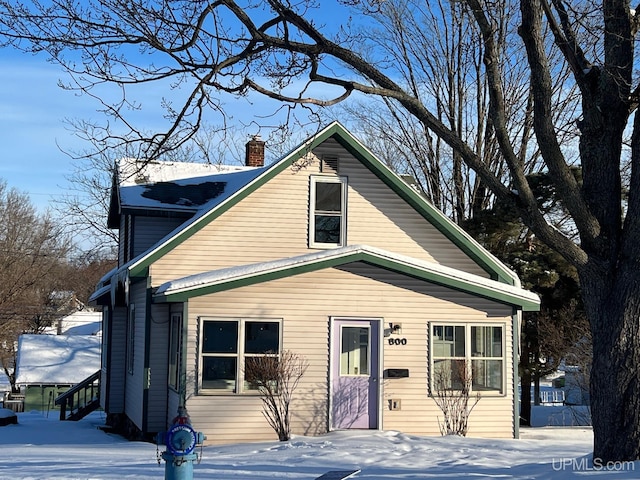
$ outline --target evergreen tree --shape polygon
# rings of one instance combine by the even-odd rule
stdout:
[[[520,420],[522,425],[531,425],[531,385],[534,385],[534,403],[538,404],[540,400],[539,386],[541,378],[557,370],[563,360],[570,357],[573,364],[590,365],[590,358],[574,358],[584,356],[583,342],[590,342],[588,323],[582,306],[579,281],[576,269],[557,253],[535,237],[519,218],[516,211],[497,201],[493,208],[476,213],[474,218],[465,223],[464,228],[486,248],[518,274],[524,287],[537,293],[541,299],[541,308],[539,312],[524,312],[521,333],[519,371],[521,382],[521,403]],[[547,174],[535,174],[527,178],[538,199],[539,208],[558,221],[563,219],[562,210]],[[579,178],[579,170],[575,170],[574,175]]]

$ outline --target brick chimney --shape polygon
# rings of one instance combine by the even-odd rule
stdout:
[[[252,137],[246,145],[246,156],[245,165],[249,167],[260,167],[264,166],[264,160],[265,142],[261,138],[259,134]]]

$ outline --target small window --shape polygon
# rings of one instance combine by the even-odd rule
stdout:
[[[317,247],[326,248],[346,245],[346,177],[323,177],[311,177],[310,201],[310,226],[309,230],[310,238],[309,243],[311,247]]]
[[[200,383],[202,391],[230,392],[239,393],[253,389],[243,379],[242,368],[247,358],[270,354],[278,356],[280,352],[281,338],[281,321],[251,320],[203,320],[202,325],[201,362],[201,374]]]
[[[181,385],[182,351],[182,314],[172,314],[171,317],[170,328],[168,378],[168,382],[169,386],[178,391]]]
[[[504,380],[505,356],[504,339],[504,325],[434,324],[431,328],[431,351],[432,365],[431,386],[432,390],[445,389],[459,390],[463,389],[465,382],[471,375],[471,391],[504,393],[505,389]]]
[[[129,374],[133,374],[134,370],[135,339],[135,332],[136,328],[135,323],[135,305],[131,304],[129,307],[128,317],[127,334],[127,348],[126,352],[127,358],[127,369]]]

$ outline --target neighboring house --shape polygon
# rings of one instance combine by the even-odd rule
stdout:
[[[63,317],[57,321],[52,327],[46,329],[44,333],[62,335],[100,335],[102,326],[102,315],[100,311],[80,310]]]
[[[565,372],[564,379],[565,404],[570,405],[590,405],[589,376],[589,369],[579,366],[567,366],[569,365],[560,367]]]
[[[315,436],[331,430],[356,428],[395,430],[413,434],[438,435],[442,415],[431,396],[435,374],[466,360],[473,368],[473,389],[483,396],[470,418],[469,436],[517,437],[517,345],[521,311],[539,309],[539,297],[522,289],[516,276],[381,162],[337,122],[332,124],[271,165],[264,168],[264,142],[254,138],[247,145],[247,167],[218,167],[175,163],[122,161],[113,187],[109,225],[119,229],[119,266],[102,279],[91,301],[103,306],[103,351],[101,401],[111,423],[123,422],[146,436],[167,429],[181,404],[187,407],[193,426],[214,443],[267,440],[276,438],[262,414],[262,401],[243,379],[243,361],[251,356],[287,350],[303,355],[310,363],[292,402],[292,433]]]
[[[24,334],[19,337],[16,373],[16,383],[24,397],[24,411],[38,410],[45,411],[58,409],[54,402],[55,398],[100,369],[101,350],[101,337],[93,335],[66,335]]]

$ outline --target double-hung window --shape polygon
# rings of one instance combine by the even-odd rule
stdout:
[[[201,326],[200,390],[209,393],[240,393],[255,389],[245,382],[243,376],[243,367],[247,357],[256,357],[267,354],[279,356],[281,345],[281,322],[277,320],[221,319],[202,319]]]
[[[431,325],[431,387],[433,392],[442,389],[461,390],[470,385],[471,391],[482,392],[492,392],[501,394],[505,393],[505,358],[504,325],[488,325],[435,323]]]
[[[346,203],[347,181],[345,177],[329,176],[312,176],[310,188],[310,207],[309,246],[314,247],[326,248],[344,246],[346,242]]]

